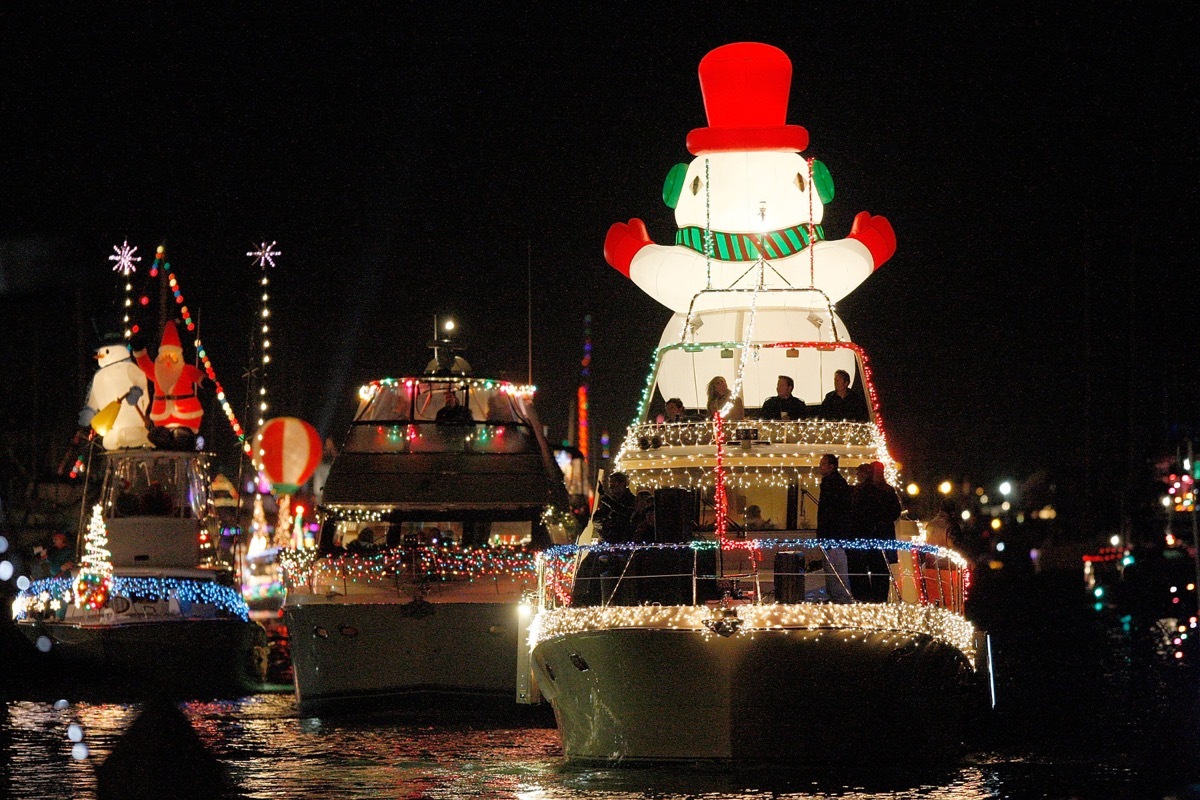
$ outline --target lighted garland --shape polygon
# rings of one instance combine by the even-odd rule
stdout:
[[[536,385],[520,385],[498,380],[455,376],[449,377],[428,376],[424,378],[384,378],[372,381],[361,386],[358,391],[358,396],[361,401],[366,402],[374,398],[383,387],[393,388],[404,386],[410,389],[420,383],[452,383],[457,389],[482,390],[489,391],[496,390],[518,398],[525,399],[533,397],[537,389]]]
[[[236,589],[210,581],[200,581],[186,578],[113,576],[106,605],[111,606],[113,598],[120,597],[135,602],[163,602],[174,598],[182,604],[202,603],[212,605],[220,611],[245,621],[249,620],[249,609],[241,595]],[[55,577],[35,581],[13,601],[14,619],[23,620],[31,613],[41,615],[61,611],[73,598],[72,578]]]
[[[194,342],[198,355],[203,362],[206,375],[215,385],[217,399],[246,455],[253,459],[253,448],[232,407],[198,334],[196,334]],[[165,254],[165,248],[159,245],[150,274],[153,278],[161,271],[165,273],[176,303],[180,308],[182,317],[188,331],[195,333],[195,325],[186,306],[179,283]]]
[[[770,604],[737,606],[737,616],[741,623],[734,636],[744,636],[767,632],[783,633],[797,631],[895,634],[903,637],[926,636],[958,649],[974,667],[976,658],[974,626],[961,615],[937,606],[899,603],[863,603],[859,604]],[[712,618],[710,609],[704,606],[668,606],[651,605],[545,609],[536,614],[530,626],[529,641],[531,650],[542,642],[582,632],[637,629],[692,631],[708,639],[717,638],[704,623]]]
[[[318,583],[332,581],[368,582],[394,576],[406,577],[418,581],[471,580],[500,577],[531,576],[536,573],[536,553],[522,546],[508,547],[474,548],[456,545],[425,545],[415,548],[397,548],[374,554],[343,554],[318,558],[308,563],[299,555],[280,556],[294,583]],[[297,552],[289,549],[285,553]]]

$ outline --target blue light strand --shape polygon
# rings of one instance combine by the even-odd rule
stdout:
[[[114,576],[110,597],[120,596],[127,599],[142,598],[158,601],[171,599],[172,594],[181,603],[205,603],[215,605],[219,610],[245,621],[249,621],[249,607],[236,589],[210,581],[202,581],[184,578]],[[72,578],[54,577],[33,582],[27,589],[19,593],[18,597],[35,601],[43,592],[49,594],[52,599],[60,599],[71,592]],[[27,616],[21,609],[13,615],[19,620]]]

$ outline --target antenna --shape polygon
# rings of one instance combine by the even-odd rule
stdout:
[[[528,385],[533,385],[532,324],[532,293],[531,270],[531,242],[527,237],[527,346],[528,368]]]

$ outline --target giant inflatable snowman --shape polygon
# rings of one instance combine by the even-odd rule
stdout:
[[[895,252],[895,236],[886,218],[859,212],[846,239],[827,241],[820,225],[825,204],[833,199],[833,180],[823,163],[799,155],[809,142],[804,127],[785,124],[792,69],[790,61],[780,49],[760,43],[734,43],[710,51],[699,64],[700,85],[709,126],[691,131],[685,144],[696,158],[669,171],[662,198],[674,210],[678,227],[675,246],[654,245],[641,219],[611,225],[604,244],[605,260],[674,312],[659,346],[683,341],[744,342],[751,324],[756,340],[799,341],[849,341],[848,334],[832,306],[888,260]],[[774,393],[778,374],[794,378],[796,396],[816,404],[832,386],[833,370],[844,369],[854,375],[853,355],[843,350],[819,355],[806,351],[798,362],[781,349],[761,352],[747,363],[742,386],[746,405],[753,407]],[[690,363],[663,364],[658,384],[665,397],[679,396],[690,407],[704,407],[703,386],[709,377],[721,373],[732,379],[735,360],[722,359],[715,349],[696,356]]]
[[[145,414],[148,404],[147,380],[134,361],[127,346],[123,343],[102,344],[96,351],[98,370],[92,380],[85,408],[80,413],[80,425],[88,425],[96,414],[114,401],[120,401],[120,409],[112,426],[102,438],[103,447],[107,450],[150,446]]]

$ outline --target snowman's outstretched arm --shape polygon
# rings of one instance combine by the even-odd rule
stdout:
[[[874,269],[877,269],[894,255],[896,248],[896,238],[890,222],[884,216],[874,216],[864,210],[856,215],[850,232],[847,238],[859,240],[870,251],[873,262]]]
[[[643,247],[653,244],[643,221],[638,218],[631,218],[628,223],[617,222],[612,225],[606,235],[604,246],[604,257],[609,264],[628,278],[630,275],[630,268],[634,257]]]

